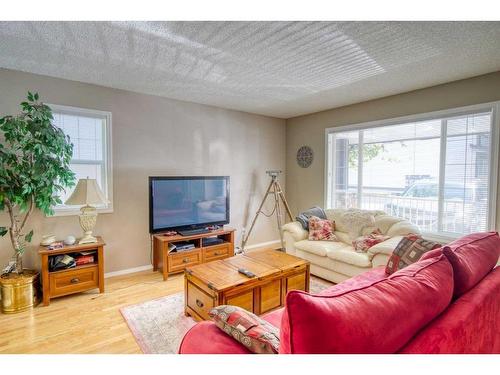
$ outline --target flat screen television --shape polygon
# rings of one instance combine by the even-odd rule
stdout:
[[[149,180],[149,214],[150,234],[169,230],[178,231],[204,228],[208,226],[229,224],[229,206],[229,176],[200,176],[167,177],[151,176]]]

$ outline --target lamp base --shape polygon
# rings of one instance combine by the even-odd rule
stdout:
[[[85,236],[81,238],[78,243],[80,244],[95,243],[97,242],[97,240],[93,235],[92,237],[92,232],[88,232],[83,235]]]
[[[87,205],[81,208],[81,213],[79,217],[80,224],[84,232],[84,236],[79,240],[79,244],[95,243],[98,240],[92,236],[92,231],[96,223],[97,215],[96,208]]]

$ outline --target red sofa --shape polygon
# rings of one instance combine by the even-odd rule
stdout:
[[[425,254],[420,261],[390,276],[386,275],[383,267],[374,269],[330,288],[317,295],[296,291],[287,294],[285,307],[262,317],[280,329],[280,354],[305,353],[500,353],[500,267],[494,268],[500,255],[500,239],[497,232],[471,234],[444,247]],[[183,338],[179,350],[180,354],[245,354],[250,353],[245,347],[224,333],[211,322],[206,321],[196,324]]]

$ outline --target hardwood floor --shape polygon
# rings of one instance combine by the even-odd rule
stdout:
[[[183,274],[170,276],[168,281],[163,281],[161,273],[148,271],[138,273],[113,277],[106,279],[106,291],[103,295],[94,291],[53,299],[47,308],[40,305],[31,311],[10,315],[0,313],[0,353],[142,353],[119,311],[121,307],[146,301],[182,291],[184,283]]]

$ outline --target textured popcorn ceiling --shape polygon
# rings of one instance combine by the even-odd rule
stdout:
[[[500,70],[500,22],[222,22],[0,22],[0,67],[24,71],[183,100],[278,117],[287,118]]]

